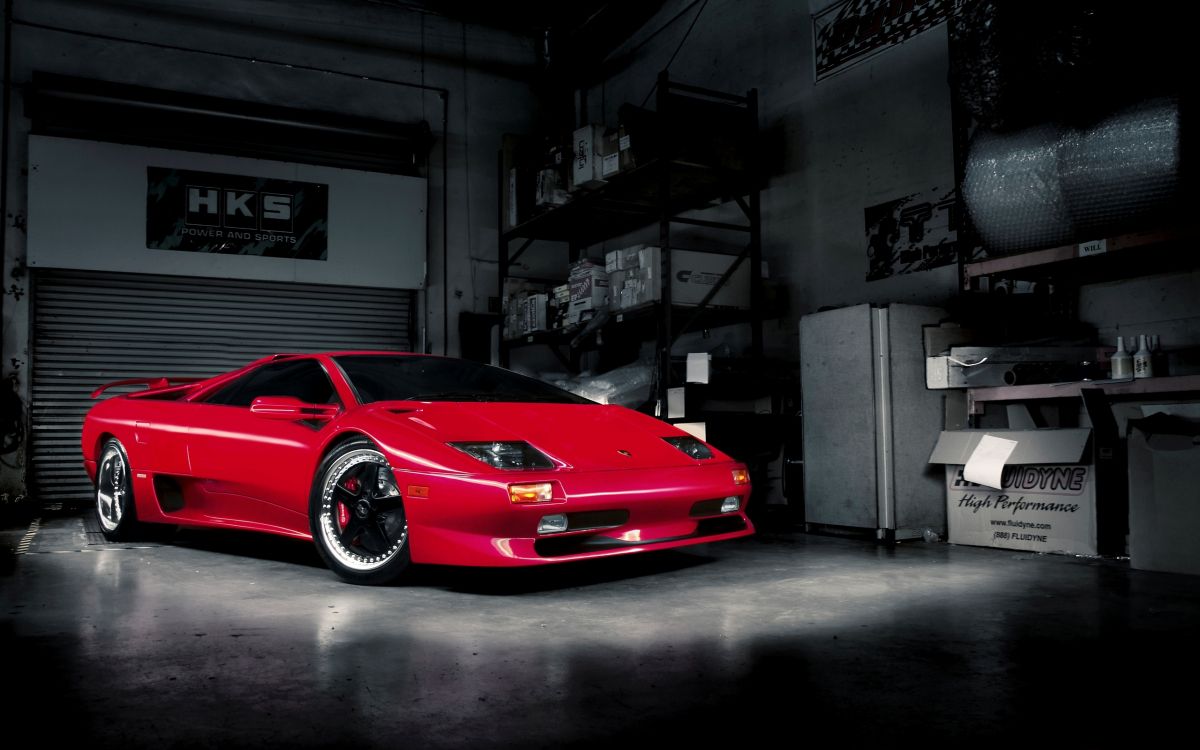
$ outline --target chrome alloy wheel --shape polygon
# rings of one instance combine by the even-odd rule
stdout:
[[[128,469],[122,452],[114,442],[105,447],[97,472],[96,495],[98,518],[105,532],[115,532],[120,524],[124,511],[125,502],[129,489]]]
[[[408,529],[400,491],[384,456],[376,450],[364,448],[345,453],[326,473],[322,481],[322,492],[319,513],[319,532],[328,551],[342,565],[356,571],[373,571],[385,565],[399,553],[407,543]]]

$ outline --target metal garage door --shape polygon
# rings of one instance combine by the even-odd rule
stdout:
[[[92,403],[89,393],[101,384],[123,378],[165,376],[208,376],[230,370],[271,353],[350,349],[413,350],[414,291],[293,284],[289,283],[49,270],[37,270],[34,276],[34,333],[32,373],[31,485],[39,503],[86,501],[91,492],[82,464],[79,439],[83,416]]]

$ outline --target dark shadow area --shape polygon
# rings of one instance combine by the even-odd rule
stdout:
[[[325,568],[312,542],[258,532],[211,529],[181,528],[163,542],[169,545],[254,559],[287,563],[319,568]]]
[[[666,550],[605,558],[512,568],[462,567],[414,564],[395,585],[405,587],[434,587],[456,592],[504,596],[577,588],[682,570],[714,562],[712,558],[696,552]],[[325,569],[313,543],[269,534],[245,531],[181,528],[168,538],[160,540],[163,544],[208,552]]]
[[[210,584],[187,570],[164,588],[160,570],[131,556],[34,555],[0,591],[0,654],[21,691],[5,707],[47,742],[84,740],[89,747],[648,747],[755,747],[783,737],[788,747],[830,738],[842,746],[962,742],[985,746],[1135,747],[1163,744],[1191,730],[1192,681],[1200,668],[1194,635],[1200,627],[1200,578],[1133,571],[1122,563],[932,544],[884,546],[825,536],[769,534],[705,547],[519,570],[416,567],[405,585],[388,588],[308,585],[307,577],[286,577],[268,593]],[[189,549],[306,564],[305,543],[230,532],[190,533]]]
[[[62,742],[77,742],[81,745],[88,744],[95,716],[88,708],[77,687],[79,677],[76,669],[81,660],[76,643],[64,633],[29,637],[17,637],[11,620],[2,620],[0,624],[0,655],[10,680],[10,690],[6,691],[4,714],[19,721],[26,729],[35,732],[48,723],[53,727],[53,739]],[[8,611],[5,615],[14,616],[17,611]],[[20,689],[12,689],[19,680]]]

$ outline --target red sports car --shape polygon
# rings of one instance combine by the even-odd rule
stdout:
[[[747,467],[667,423],[619,406],[602,405],[507,370],[447,357],[376,352],[273,355],[233,372],[194,383],[169,379],[122,381],[104,386],[143,384],[149,388],[99,402],[88,414],[81,435],[85,466],[96,487],[96,514],[108,539],[132,539],[149,524],[237,528],[314,540],[324,561],[341,578],[356,583],[381,583],[398,577],[411,562],[477,566],[519,566],[615,555],[750,536],[754,530],[744,511],[750,491]]]

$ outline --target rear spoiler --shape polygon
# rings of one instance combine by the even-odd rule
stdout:
[[[108,383],[98,388],[91,393],[91,398],[98,398],[104,391],[115,387],[133,385],[146,385],[148,390],[155,390],[201,382],[207,378],[181,377],[160,377],[158,378],[134,378],[120,380]]]

